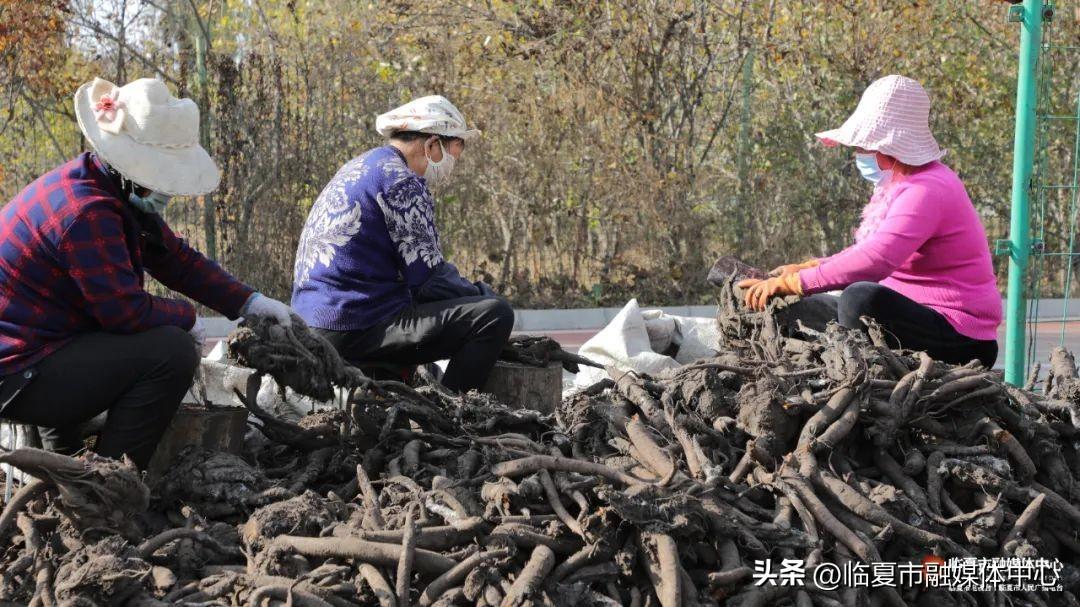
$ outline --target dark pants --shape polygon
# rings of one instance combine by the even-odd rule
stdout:
[[[115,458],[127,454],[141,470],[147,466],[163,434],[191,384],[199,359],[190,334],[177,327],[158,327],[140,333],[127,335],[96,333],[79,336],[35,365],[30,379],[0,412],[0,418],[38,426],[45,448],[70,455],[82,450],[81,424],[108,410],[107,419],[94,448],[99,454]],[[23,372],[5,379],[5,383],[22,379]]]
[[[375,362],[405,365],[414,365],[449,359],[449,364],[441,382],[448,388],[462,392],[472,389],[482,389],[512,331],[515,317],[511,306],[501,298],[478,296],[417,304],[395,317],[366,330],[352,331],[315,330],[333,344],[343,358],[354,364]]]
[[[934,359],[953,364],[964,364],[978,358],[986,368],[992,368],[997,358],[998,346],[996,340],[976,340],[958,333],[943,315],[877,283],[869,282],[857,282],[845,288],[839,297],[824,294],[809,296],[790,307],[783,316],[782,321],[790,330],[794,330],[796,318],[810,329],[823,330],[828,320],[836,320],[842,327],[867,330],[860,318],[864,316],[873,318],[884,329],[889,347],[927,352]]]

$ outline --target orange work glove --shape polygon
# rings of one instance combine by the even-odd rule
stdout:
[[[746,290],[745,301],[747,307],[759,311],[764,310],[769,299],[779,296],[797,295],[802,296],[803,290],[798,273],[790,273],[764,280],[748,279],[739,282],[737,286]]]
[[[817,259],[811,259],[801,263],[793,264],[787,264],[776,267],[767,274],[770,276],[779,276],[796,273],[802,270],[816,267],[820,265],[820,261]]]

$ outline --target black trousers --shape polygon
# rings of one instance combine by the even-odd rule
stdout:
[[[859,318],[866,316],[875,319],[884,329],[890,347],[926,352],[934,359],[953,364],[964,364],[977,358],[986,368],[993,368],[998,354],[997,340],[976,340],[958,333],[944,316],[930,308],[920,304],[893,290],[874,282],[857,282],[845,288],[839,297],[824,294],[808,296],[785,310],[780,319],[788,331],[795,331],[797,319],[810,329],[823,330],[828,321],[834,320],[846,328],[866,330]]]
[[[97,440],[95,450],[102,455],[118,458],[126,453],[141,470],[147,466],[163,434],[190,386],[199,360],[192,337],[179,327],[158,327],[140,333],[127,335],[94,333],[79,336],[26,371],[4,379],[0,389],[4,394],[0,418],[38,426],[44,446],[48,449],[71,455],[82,449],[81,424],[108,410],[106,423]]]
[[[417,304],[395,317],[366,330],[358,331],[340,331],[314,329],[336,347],[344,359],[354,364],[375,362],[405,365],[414,365],[449,359],[449,364],[441,382],[448,388],[461,392],[473,389],[482,389],[513,329],[514,313],[509,303],[498,297],[476,296]]]

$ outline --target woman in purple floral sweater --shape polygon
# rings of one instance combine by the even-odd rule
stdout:
[[[307,219],[297,251],[292,302],[294,309],[306,322],[333,343],[345,359],[356,363],[375,362],[410,365],[450,359],[442,383],[458,392],[482,388],[513,328],[514,314],[510,305],[482,282],[470,282],[461,277],[456,267],[443,258],[434,218],[434,200],[430,190],[444,185],[469,140],[479,135],[479,131],[467,128],[463,115],[441,95],[418,99],[378,117],[376,130],[389,139],[387,145],[370,150],[345,164],[320,194]]]

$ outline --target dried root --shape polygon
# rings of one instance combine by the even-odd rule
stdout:
[[[754,586],[754,561],[795,557],[814,567],[855,562],[919,562],[928,555],[1060,558],[1065,592],[1008,597],[1012,604],[1064,605],[1078,588],[1080,436],[1080,379],[1070,355],[1055,351],[1044,394],[1004,386],[997,375],[973,365],[946,366],[921,353],[888,350],[880,333],[798,330],[775,317],[790,301],[759,314],[745,311],[729,282],[721,292],[721,355],[656,377],[609,370],[611,378],[561,402],[554,417],[510,407],[484,394],[455,395],[441,389],[367,380],[301,323],[287,330],[268,323],[248,324],[229,339],[235,357],[298,392],[321,398],[341,388],[351,393],[346,408],[288,423],[256,409],[257,376],[244,395],[270,445],[257,454],[231,455],[190,449],[181,454],[155,488],[153,501],[130,465],[94,457],[70,458],[29,450],[0,455],[36,477],[0,515],[0,601],[41,604],[216,605],[487,605],[844,605],[1008,604],[1003,595],[947,596],[923,587],[828,592],[816,587]],[[509,357],[573,363],[544,340],[521,339]]]

